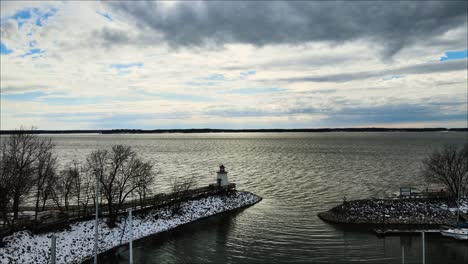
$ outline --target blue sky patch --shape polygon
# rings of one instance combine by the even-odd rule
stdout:
[[[256,73],[256,71],[254,70],[249,71],[241,72],[240,75],[242,77],[247,77],[253,75],[257,74]]]
[[[403,77],[404,76],[398,75],[393,75],[385,77],[382,79],[385,81],[387,81],[395,79],[399,79]]]
[[[35,24],[37,26],[41,27],[43,26],[43,22],[47,20],[52,16],[56,14],[58,10],[57,8],[52,8],[46,11],[42,11],[41,9],[37,8],[29,8],[27,9],[23,9],[15,13],[13,16],[7,17],[7,19],[12,19],[16,20],[19,29],[20,28],[21,28],[23,24],[28,23],[30,22]]]
[[[283,92],[288,90],[284,88],[272,87],[255,87],[253,88],[246,88],[232,89],[225,91],[226,93],[239,94],[253,94],[266,93],[270,93]]]
[[[45,53],[45,51],[41,49],[30,49],[28,52],[22,55],[21,56],[21,57],[25,57],[31,55],[36,55],[40,54]]]
[[[209,75],[206,79],[205,77],[206,80],[219,81],[225,80],[225,76],[222,74],[213,74]]]
[[[34,92],[18,93],[6,94],[2,94],[1,98],[3,99],[1,100],[18,101],[29,101],[34,100],[46,95],[46,93],[38,91]]]
[[[48,20],[48,18],[56,14],[58,10],[59,9],[53,8],[47,11],[48,12],[41,13],[39,10],[35,9],[39,17],[36,19],[36,23],[35,24],[40,27],[42,27],[44,21]]]
[[[186,94],[166,93],[158,93],[154,95],[156,95],[161,98],[163,99],[179,101],[201,102],[213,101],[213,99],[209,97],[193,95]]]
[[[90,97],[92,96],[77,97],[61,96],[58,96],[54,97],[44,97],[40,98],[40,102],[41,102],[52,105],[85,105],[96,104],[115,101],[128,101],[128,98],[122,97],[113,96],[109,97],[105,96],[96,96]],[[57,93],[53,94],[57,96]]]
[[[24,23],[28,20],[32,18],[32,9],[24,9],[15,13],[13,16],[9,17],[10,18],[16,20],[18,28],[21,28]]]
[[[440,61],[447,61],[451,60],[464,59],[468,57],[468,48],[467,50],[455,51],[447,51],[445,52],[445,56],[440,58]]]
[[[11,18],[18,20],[19,19],[29,19],[33,16],[32,15],[31,9],[23,9],[14,14]]]
[[[143,67],[144,64],[142,63],[129,63],[127,64],[111,64],[110,67],[115,69],[122,70],[128,69],[134,67],[139,68]]]
[[[118,74],[119,75],[123,75],[130,74],[133,67],[134,68],[142,68],[144,64],[142,63],[130,63],[126,64],[111,64],[109,67],[112,69],[116,69]]]
[[[13,52],[13,50],[7,48],[5,44],[0,42],[0,54],[3,55],[7,55]]]
[[[77,105],[94,104],[101,103],[105,101],[104,98],[100,97],[44,97],[46,98],[41,98],[41,100],[39,101],[52,105]]]
[[[96,11],[96,13],[105,18],[109,21],[112,21],[113,20],[111,16],[107,13],[102,12],[98,11]]]

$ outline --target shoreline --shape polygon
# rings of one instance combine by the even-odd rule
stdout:
[[[0,263],[47,263],[50,252],[50,237],[54,234],[57,238],[57,263],[80,263],[88,261],[93,258],[94,238],[94,220],[73,223],[67,230],[58,231],[35,235],[28,231],[21,231],[5,238],[6,245],[0,248]],[[233,194],[215,195],[193,200],[182,202],[180,213],[175,215],[169,207],[152,210],[145,215],[133,217],[133,241],[164,232],[214,215],[238,209],[248,207],[260,202],[262,198],[249,192],[237,191]],[[122,216],[116,228],[109,228],[103,220],[99,220],[100,238],[99,254],[129,244],[127,216]]]
[[[28,131],[28,133],[37,134],[166,134],[181,133],[185,134],[196,133],[284,133],[307,132],[316,133],[339,132],[468,132],[468,128],[446,128],[442,127],[426,128],[395,128],[373,127],[365,127],[361,128],[301,128],[291,129],[287,128],[255,129],[224,129],[202,128],[172,129],[152,129],[148,130],[142,129],[104,129],[82,130],[36,130]],[[0,130],[0,135],[16,134],[20,132],[15,130]]]
[[[451,226],[455,224],[457,215],[451,208],[451,201],[446,199],[364,199],[362,200],[354,200],[345,202],[326,211],[318,213],[317,216],[323,221],[336,224],[353,225],[359,225],[373,227],[396,227],[404,229],[410,229],[416,227],[426,229],[445,226]]]

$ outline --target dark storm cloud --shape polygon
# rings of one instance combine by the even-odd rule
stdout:
[[[356,80],[360,80],[378,77],[402,75],[419,74],[424,74],[465,70],[468,68],[467,64],[467,60],[457,60],[459,61],[439,62],[434,62],[415,65],[380,71],[367,71],[350,73],[334,74],[314,76],[310,76],[286,78],[271,80],[263,80],[268,82],[273,81],[278,81],[290,83],[297,82],[330,82],[341,83]]]
[[[384,47],[383,57],[390,57],[406,45],[421,41],[429,40],[449,30],[466,24],[467,1],[407,1],[395,2],[391,1],[335,2],[320,1],[310,2],[291,1],[287,2],[241,2],[237,1],[233,2],[195,2],[189,1],[179,2],[171,7],[164,6],[164,3],[152,2],[119,2],[108,3],[112,12],[129,18],[135,22],[136,26],[150,34],[160,37],[173,47],[188,46],[222,45],[228,43],[247,43],[259,46],[274,44],[298,44],[311,41],[325,41],[333,43],[340,43],[351,40],[362,39],[374,40]],[[100,32],[104,44],[112,45],[115,40],[122,42],[125,38],[120,33],[112,33],[108,29]]]

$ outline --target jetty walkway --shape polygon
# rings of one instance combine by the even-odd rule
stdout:
[[[66,227],[71,223],[77,221],[89,220],[95,218],[95,204],[92,203],[86,207],[76,205],[69,205],[67,210],[54,206],[46,206],[43,210],[38,213],[38,220],[34,221],[34,207],[28,206],[20,207],[20,212],[23,213],[21,219],[15,220],[11,226],[4,225],[0,226],[0,242],[2,237],[21,230],[29,230],[36,233],[41,233]],[[231,183],[225,186],[218,186],[214,185],[166,194],[157,194],[143,200],[137,199],[130,200],[124,203],[117,214],[120,215],[126,214],[130,207],[135,215],[154,209],[160,208],[176,204],[181,202],[224,193],[234,192],[236,187],[235,183]],[[107,203],[99,203],[99,216],[105,217],[109,215]],[[31,214],[23,214],[28,211]]]

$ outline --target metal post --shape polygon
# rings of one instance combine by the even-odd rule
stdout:
[[[50,258],[51,264],[55,264],[56,262],[56,238],[53,234],[51,238],[51,260]]]
[[[96,208],[95,217],[95,224],[94,251],[94,264],[97,264],[98,262],[97,256],[98,252],[98,218],[99,198],[98,200],[99,194],[99,186],[98,177],[96,174],[95,193],[95,204]]]
[[[425,264],[425,233],[426,232],[422,231],[422,263]]]
[[[457,227],[460,221],[460,199],[461,195],[460,197],[461,191],[461,176],[459,173],[458,182],[458,188],[459,186],[457,193],[458,193],[457,198]]]
[[[401,247],[402,251],[402,264],[405,264],[405,259],[404,250],[404,246]]]
[[[132,210],[130,207],[129,214],[129,249],[129,263],[132,264],[133,264],[133,232],[132,215]]]

